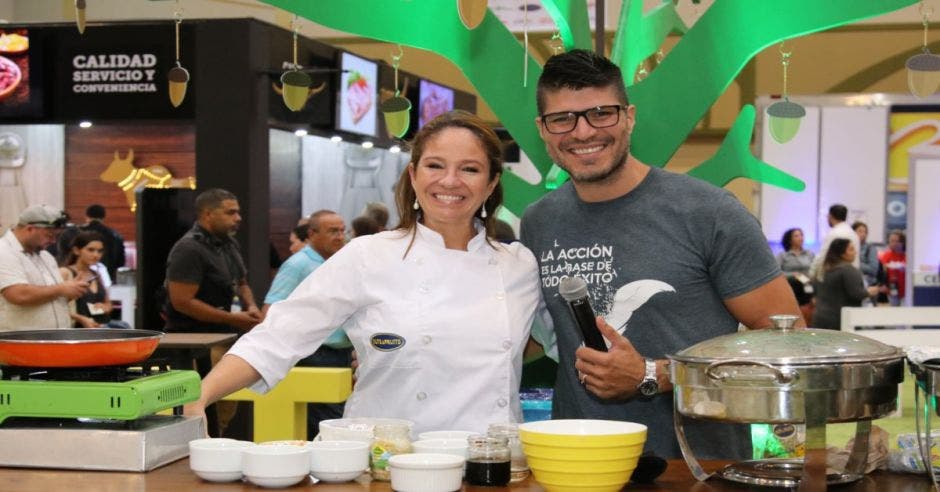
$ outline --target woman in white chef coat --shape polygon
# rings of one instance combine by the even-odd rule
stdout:
[[[502,202],[500,142],[494,132],[477,117],[465,112],[448,112],[434,119],[418,132],[412,145],[412,159],[398,184],[397,201],[401,222],[397,229],[354,239],[304,280],[286,300],[272,305],[264,321],[240,339],[203,381],[201,401],[187,409],[187,413],[199,412],[217,399],[246,386],[261,392],[271,389],[298,360],[314,352],[336,327],[343,326],[358,354],[357,384],[345,407],[345,417],[389,417],[413,420],[415,434],[428,430],[455,429],[485,432],[489,422],[521,422],[519,391],[523,353],[540,298],[539,279],[534,255],[520,243],[502,244],[492,239],[496,211]]]

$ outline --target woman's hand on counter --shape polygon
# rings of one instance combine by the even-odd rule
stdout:
[[[205,404],[200,400],[188,403],[184,405],[183,414],[187,416],[196,416],[201,417],[203,425],[203,431],[204,437],[208,437],[207,420],[205,412]]]

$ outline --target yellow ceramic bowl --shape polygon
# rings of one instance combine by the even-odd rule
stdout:
[[[549,492],[614,492],[620,490],[629,480],[644,446],[647,434],[646,425],[628,422],[596,420],[551,420],[521,424],[519,428],[523,448],[536,481]]]
[[[638,457],[619,460],[589,461],[580,461],[558,460],[539,458],[528,456],[527,461],[531,469],[542,469],[556,472],[571,473],[602,473],[615,472],[627,470],[633,470],[637,465]]]
[[[545,470],[532,469],[532,473],[540,485],[550,492],[560,492],[574,490],[608,490],[612,492],[621,490],[629,480],[632,470],[606,473],[591,473],[577,474],[556,472]]]
[[[647,427],[641,424],[629,422],[600,420],[548,420],[543,421],[524,423],[519,426],[520,438],[523,443],[568,448],[597,448],[630,446],[645,443],[647,431]]]
[[[629,446],[594,448],[576,448],[556,446],[547,446],[528,443],[523,443],[523,450],[528,458],[540,458],[556,460],[585,461],[624,460],[638,457],[643,452],[643,443]]]

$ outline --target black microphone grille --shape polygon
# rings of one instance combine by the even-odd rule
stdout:
[[[586,281],[582,278],[577,276],[567,276],[560,279],[558,290],[560,295],[567,301],[572,301],[586,297],[588,293]]]

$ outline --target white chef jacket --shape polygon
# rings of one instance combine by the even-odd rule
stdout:
[[[429,430],[470,430],[484,433],[491,422],[521,422],[520,387],[523,352],[540,298],[539,278],[535,256],[521,244],[487,243],[482,226],[478,221],[478,234],[469,242],[467,251],[446,249],[441,235],[419,224],[410,251],[404,256],[413,234],[393,230],[354,239],[305,279],[286,300],[272,304],[265,321],[241,338],[228,353],[244,359],[263,376],[251,389],[264,393],[281,380],[299,359],[314,352],[336,327],[342,325],[357,351],[359,363],[357,384],[345,407],[344,416],[402,418],[414,421],[413,434]]]
[[[11,285],[24,284],[42,286],[56,285],[63,282],[57,263],[50,253],[43,250],[34,254],[27,254],[11,228],[0,239],[0,292]],[[0,331],[63,328],[69,328],[72,324],[66,298],[58,297],[48,302],[32,305],[18,305],[9,302],[0,294]]]

